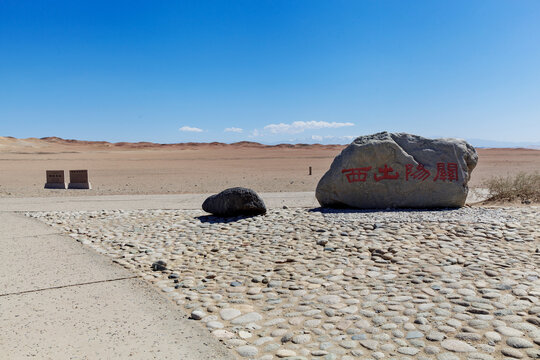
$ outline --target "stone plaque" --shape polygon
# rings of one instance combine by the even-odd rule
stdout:
[[[48,189],[65,189],[66,187],[64,176],[64,171],[62,170],[46,170],[46,181],[45,188]]]
[[[87,183],[88,181],[88,171],[86,170],[70,170],[70,183]]]
[[[70,189],[91,189],[91,185],[88,180],[88,170],[70,170],[70,181],[68,187]]]
[[[379,208],[452,208],[464,206],[468,191],[468,182],[479,158],[474,148],[464,140],[447,138],[443,139],[430,139],[411,134],[382,132],[375,134],[358,137],[335,158],[330,168],[317,184],[316,197],[322,207],[348,207],[364,209]]]

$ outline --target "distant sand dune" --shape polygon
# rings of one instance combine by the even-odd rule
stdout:
[[[88,141],[82,140],[64,139],[57,137],[53,137],[18,139],[11,137],[0,137],[0,147],[4,147],[7,151],[17,151],[21,148],[26,147],[48,147],[57,149],[61,149],[66,146],[72,147],[75,146],[83,148],[102,149],[162,149],[166,148],[177,149],[207,147],[214,148],[218,147],[237,148],[243,148],[247,147],[252,148],[310,148],[339,149],[343,148],[343,145],[300,144],[289,144],[267,145],[255,142],[245,141],[237,142],[229,144],[220,142],[202,143],[193,142],[164,144],[148,142],[118,142],[114,143],[103,141]]]

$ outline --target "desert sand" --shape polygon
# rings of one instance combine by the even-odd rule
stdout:
[[[25,197],[136,194],[151,194],[214,193],[233,186],[249,187],[259,192],[287,192],[314,191],[318,180],[328,169],[333,159],[345,147],[340,145],[287,145],[267,146],[256,143],[245,142],[232,144],[213,143],[207,144],[190,143],[182,144],[124,143],[90,142],[54,138],[34,139],[18,139],[0,136],[0,197]],[[528,172],[540,171],[540,151],[528,149],[478,149],[479,163],[472,175],[470,187],[481,187],[482,182],[494,176],[505,176],[523,171]],[[66,170],[66,183],[69,169],[88,169],[93,189],[68,191],[43,189],[46,169],[52,170],[61,169]],[[311,165],[312,175],[307,172]]]

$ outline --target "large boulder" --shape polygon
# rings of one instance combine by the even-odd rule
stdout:
[[[256,215],[265,214],[266,212],[266,207],[263,201],[256,192],[250,189],[239,187],[227,189],[217,194],[211,196],[206,199],[202,205],[203,210],[218,216]]]
[[[475,149],[464,140],[456,139],[430,139],[410,134],[382,132],[372,135],[358,137],[335,158],[330,168],[317,184],[316,197],[322,207],[385,208],[442,208],[463,206],[467,197],[469,176],[477,163],[478,157]]]

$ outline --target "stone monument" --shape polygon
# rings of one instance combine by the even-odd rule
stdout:
[[[66,185],[64,177],[64,170],[46,170],[46,182],[44,188],[47,189],[66,189]]]
[[[330,168],[320,180],[316,189],[316,197],[322,207],[383,208],[449,208],[462,207],[465,203],[468,191],[468,183],[471,173],[479,160],[474,148],[464,140],[456,139],[430,139],[410,134],[382,132],[372,135],[358,137],[335,158]]]
[[[267,210],[263,200],[259,196],[256,192],[251,189],[240,187],[233,187],[235,188],[230,188],[209,197],[203,202],[202,206],[203,210],[218,216],[230,216],[245,215],[252,216],[265,214]]]
[[[91,189],[91,185],[89,181],[88,180],[88,170],[71,170],[69,171],[70,175],[70,181],[68,185],[68,189]]]

